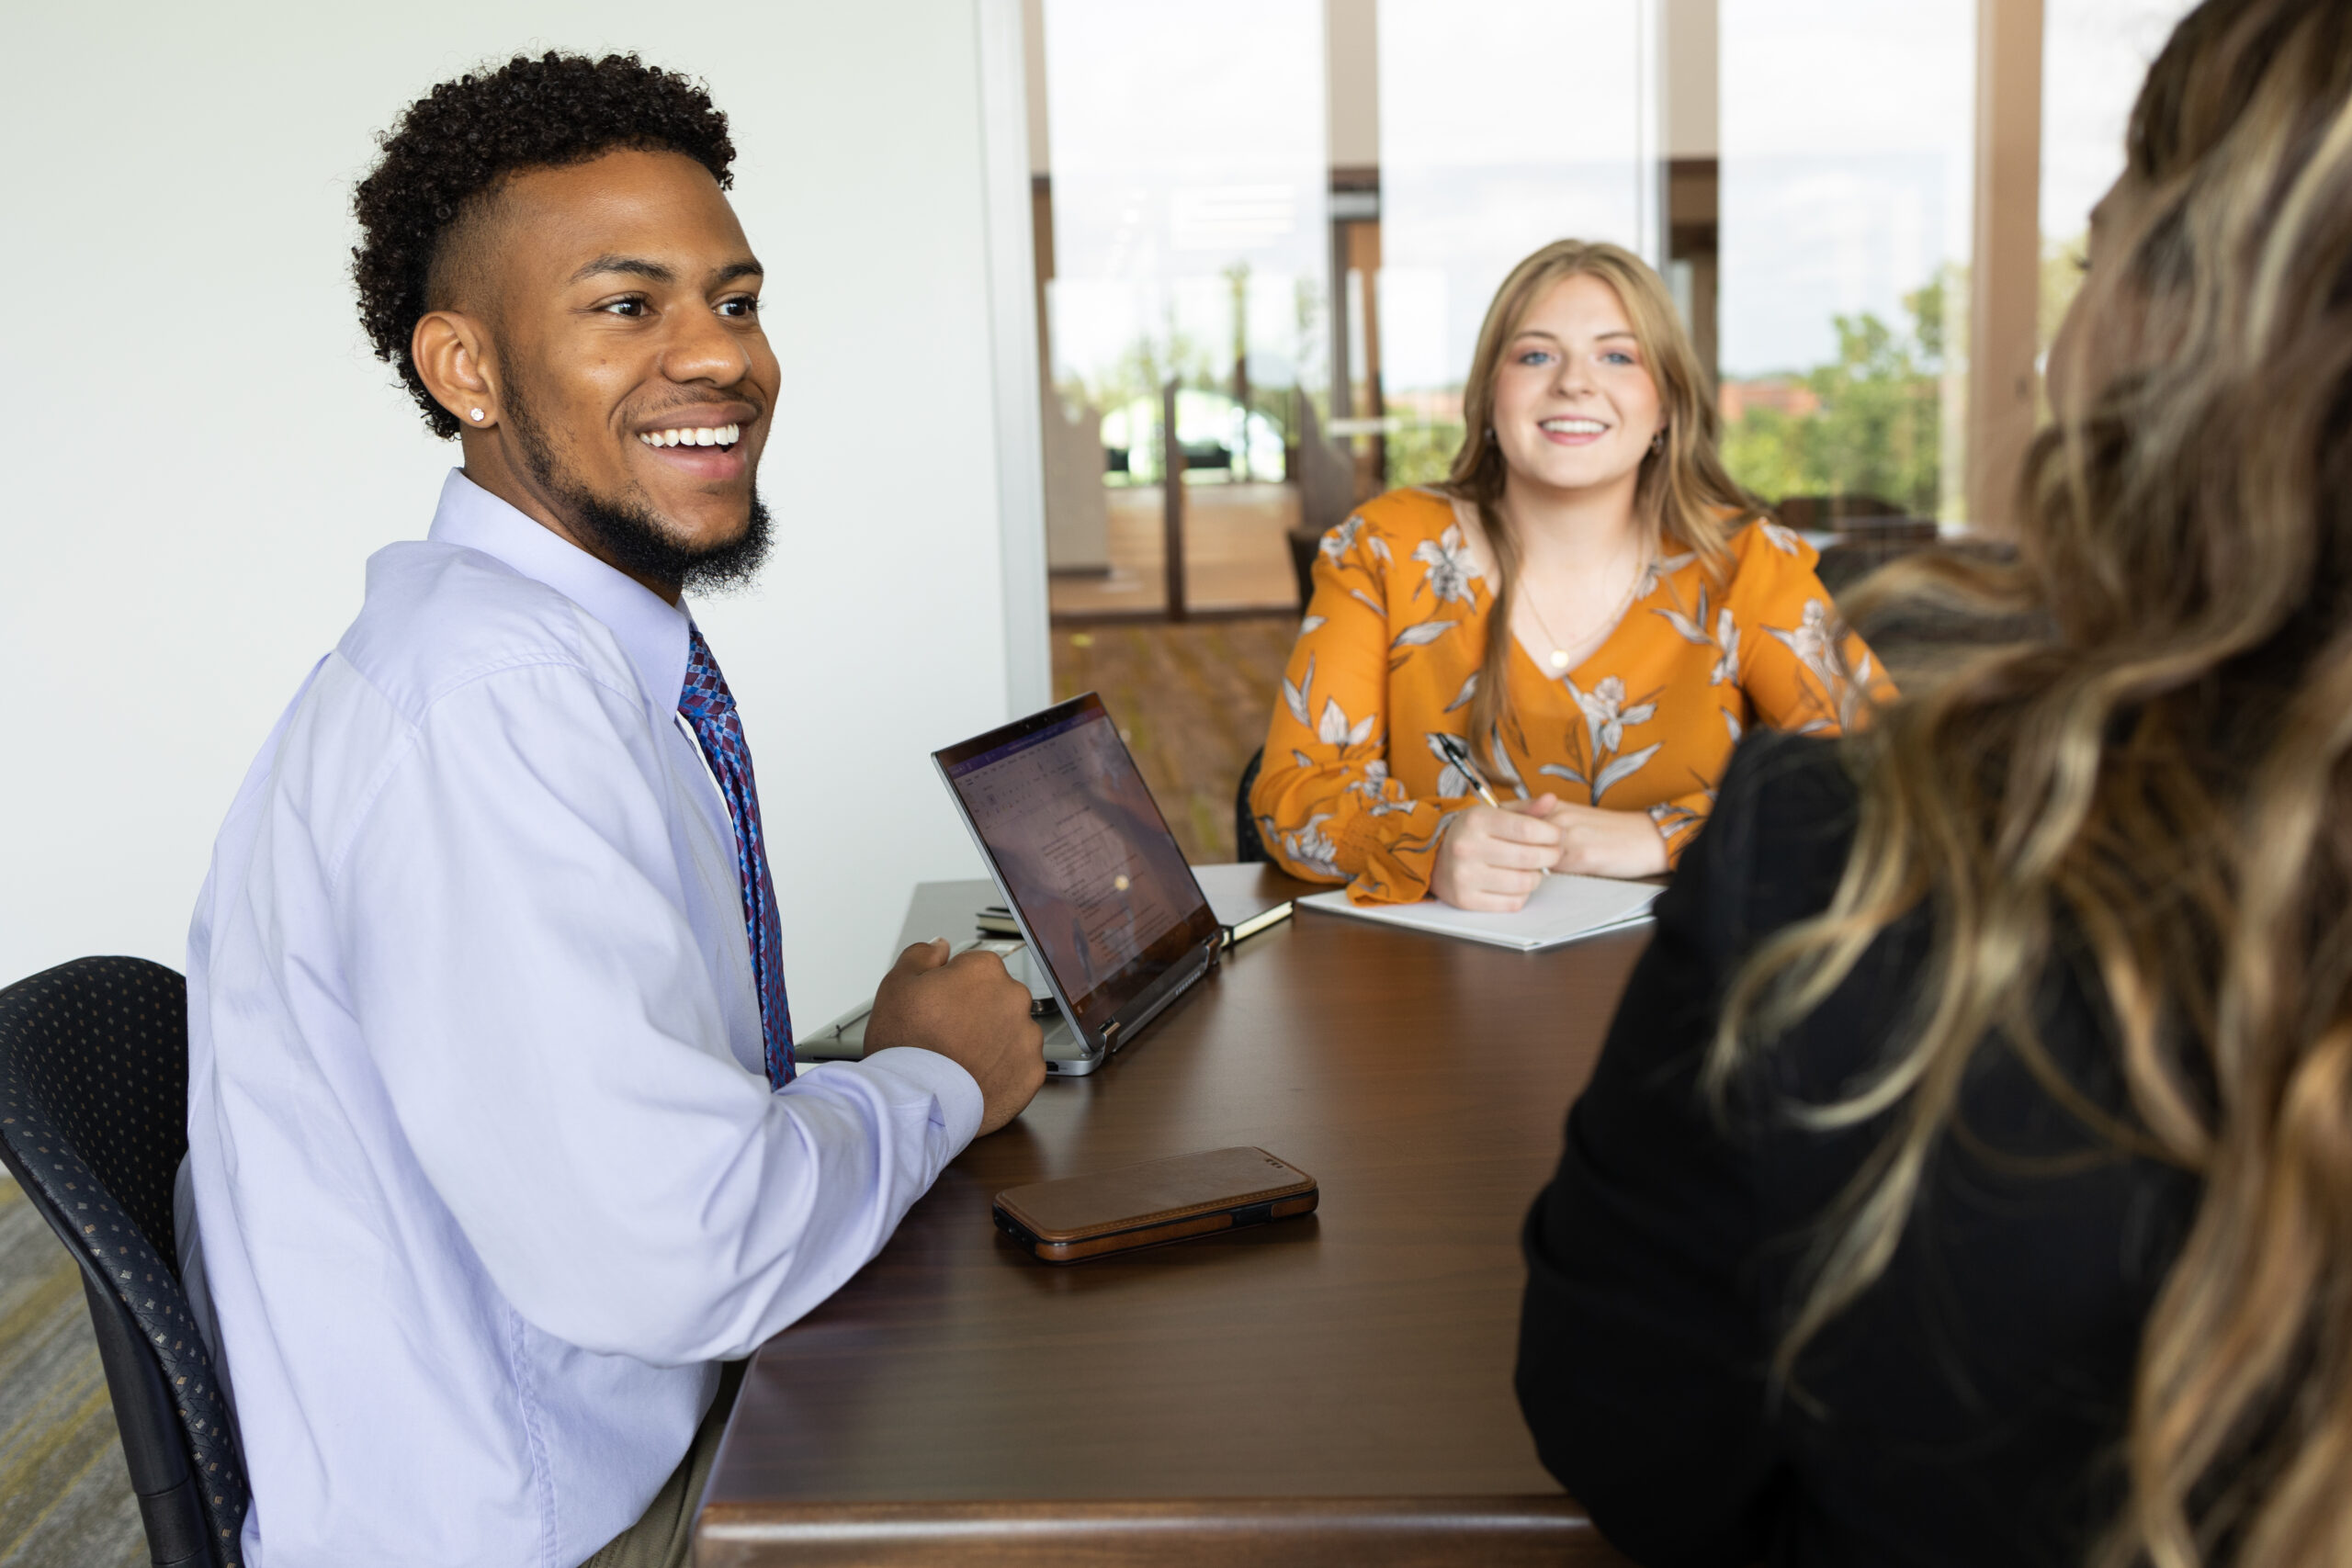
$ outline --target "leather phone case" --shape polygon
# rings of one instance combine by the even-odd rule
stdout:
[[[1074,1262],[1312,1213],[1319,1200],[1314,1178],[1258,1147],[1236,1146],[1005,1190],[993,1200],[997,1227],[1043,1262]]]

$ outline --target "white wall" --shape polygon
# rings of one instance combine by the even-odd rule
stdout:
[[[373,134],[438,79],[519,50],[623,48],[707,79],[741,149],[735,202],[768,274],[769,322],[786,382],[762,478],[781,542],[759,589],[698,610],[744,709],[786,910],[785,942],[796,1017],[816,1023],[872,986],[917,878],[980,874],[925,752],[1001,721],[1035,683],[1006,559],[1041,557],[1035,514],[1004,525],[996,425],[980,70],[985,0],[761,4],[710,17],[609,3],[185,6],[146,1],[119,7],[13,7],[0,129],[10,242],[0,247],[0,426],[9,433],[0,502],[0,983],[85,952],[138,953],[175,965],[219,819],[279,707],[357,610],[368,554],[423,531],[454,447],[429,439],[390,370],[368,355],[346,282],[350,189],[374,156]]]

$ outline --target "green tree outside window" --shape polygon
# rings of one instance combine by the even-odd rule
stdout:
[[[1818,405],[1807,412],[1752,404],[1724,430],[1724,456],[1736,479],[1768,501],[1792,495],[1871,495],[1894,502],[1914,517],[1936,517],[1941,491],[1941,383],[1945,353],[1945,280],[1939,279],[1903,299],[1909,330],[1899,331],[1871,313],[1834,317],[1839,349],[1835,362],[1776,380],[1808,392]]]

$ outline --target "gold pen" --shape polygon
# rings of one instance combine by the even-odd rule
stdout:
[[[1500,810],[1500,805],[1463,741],[1451,734],[1441,733],[1436,737],[1439,746],[1450,763],[1464,774],[1484,804]]]
[[[1440,733],[1436,738],[1439,746],[1450,763],[1462,772],[1484,804],[1499,810],[1502,807],[1485,779],[1464,742],[1451,734]],[[1540,868],[1542,874],[1550,875],[1550,867]]]

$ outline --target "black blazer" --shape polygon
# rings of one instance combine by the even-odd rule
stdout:
[[[1980,1050],[1960,1103],[1967,1135],[1942,1140],[1895,1258],[1878,1285],[1813,1339],[1788,1390],[1770,1386],[1767,1368],[1793,1307],[1815,1224],[1886,1132],[1884,1121],[1835,1135],[1804,1131],[1776,1111],[1787,1097],[1824,1102],[1855,1081],[1899,1035],[1926,948],[1924,913],[1888,930],[1827,1003],[1741,1077],[1718,1117],[1696,1086],[1724,987],[1761,935],[1826,906],[1850,845],[1856,798],[1830,741],[1761,735],[1736,752],[1713,816],[1657,905],[1656,935],[1631,978],[1591,1083],[1570,1112],[1561,1168],[1531,1213],[1517,1392],[1544,1463],[1620,1550],[1645,1564],[2078,1563],[2123,1497],[2120,1451],[2141,1328],[2200,1194],[2182,1171],[2118,1154],[2058,1104],[2002,1046]],[[2119,1114],[2127,1104],[2092,987],[2063,956],[2036,1006],[2046,1045],[2074,1086]]]

